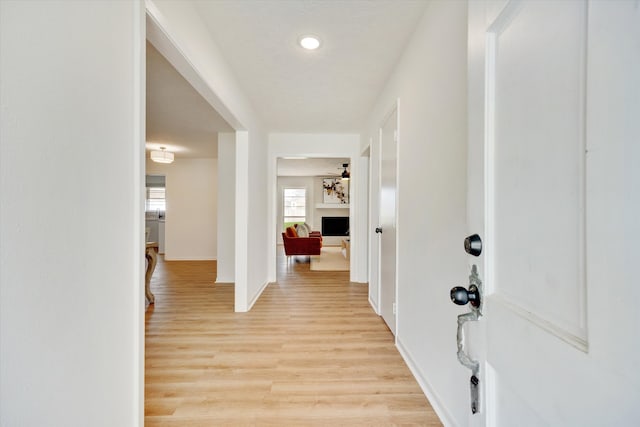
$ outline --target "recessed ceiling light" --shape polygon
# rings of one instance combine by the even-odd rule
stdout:
[[[317,49],[320,45],[320,41],[318,37],[311,35],[304,35],[306,36],[302,36],[299,40],[299,44],[304,48],[308,50],[313,50]]]

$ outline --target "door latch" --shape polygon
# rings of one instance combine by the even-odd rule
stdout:
[[[376,227],[375,229],[375,233],[379,233],[378,234],[382,233],[382,228],[380,227]]]
[[[480,407],[479,402],[479,362],[471,358],[465,351],[464,336],[464,324],[469,321],[476,321],[482,316],[482,293],[483,295],[482,283],[478,275],[477,266],[473,264],[469,278],[469,290],[462,287],[455,287],[451,289],[450,294],[451,299],[455,304],[462,305],[469,303],[471,311],[458,316],[457,323],[457,358],[461,364],[471,370],[472,375],[470,379],[471,409],[473,414],[477,413]]]

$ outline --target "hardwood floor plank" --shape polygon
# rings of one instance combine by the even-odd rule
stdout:
[[[215,262],[199,261],[166,262],[160,257],[151,285],[157,300],[146,313],[145,426],[279,426],[288,425],[311,426],[321,425],[370,426],[413,425],[437,426],[441,424],[395,347],[393,337],[382,320],[370,309],[367,285],[350,283],[348,272],[310,272],[308,262],[287,261],[280,255],[278,267],[278,282],[269,285],[250,313],[234,313],[233,284],[215,284]]]

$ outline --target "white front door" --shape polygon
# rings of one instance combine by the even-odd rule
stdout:
[[[396,182],[397,170],[397,110],[394,110],[386,120],[381,129],[380,205],[380,226],[382,230],[380,250],[380,313],[393,334],[396,335],[396,314],[395,310],[396,302],[396,198],[397,186]]]
[[[467,332],[470,355],[480,361],[480,414],[470,416],[470,425],[511,426],[540,426],[637,425],[640,415],[640,325],[638,269],[640,250],[640,6],[637,1],[502,1],[469,1],[469,187],[468,210],[469,232],[480,234],[484,242],[483,254],[477,258],[469,256],[469,264],[477,264],[485,287],[483,318]]]

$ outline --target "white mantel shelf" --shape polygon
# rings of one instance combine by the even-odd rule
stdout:
[[[316,206],[317,209],[347,209],[351,206],[348,204],[333,204],[317,203]]]

